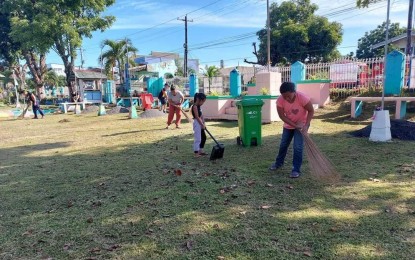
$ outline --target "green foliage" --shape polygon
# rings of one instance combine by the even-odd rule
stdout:
[[[371,4],[377,3],[383,1],[381,0],[357,0],[356,2],[356,6],[360,8],[370,7],[368,6]]]
[[[384,56],[384,46],[374,49],[373,50],[371,46],[378,43],[385,41],[386,27],[386,23],[384,22],[375,29],[365,33],[365,35],[358,40],[358,47],[356,53],[356,58],[366,58],[379,57]],[[406,29],[405,27],[401,28],[400,27],[399,23],[392,23],[389,27],[389,37],[392,38],[405,33]],[[389,51],[396,49],[399,49],[391,44],[387,47]]]
[[[10,18],[10,12],[0,7],[0,60],[3,60],[8,67],[13,66],[13,64],[17,63],[19,54],[20,46],[18,43],[14,42],[10,36],[11,31]]]
[[[109,79],[114,79],[112,71],[113,67],[118,67],[119,69],[122,80],[122,82],[125,82],[125,77],[123,71],[125,71],[125,65],[127,62],[127,55],[128,57],[128,61],[130,65],[134,65],[135,63],[131,56],[135,55],[138,49],[133,46],[130,39],[125,39],[117,41],[107,39],[102,42],[101,46],[102,48],[106,47],[109,49],[102,53],[102,57],[99,57],[99,62],[104,64],[106,74]]]
[[[329,72],[327,71],[319,71],[321,72],[317,72],[309,76],[310,81],[311,80],[324,79],[329,79]]]
[[[208,90],[210,94],[211,92],[211,85],[213,77],[219,76],[220,74],[220,69],[215,66],[208,66],[206,65],[205,69],[204,76],[208,77],[208,84],[209,82]]]
[[[165,73],[164,76],[165,79],[170,79],[174,78],[174,75],[170,73]]]
[[[175,59],[174,61],[177,68],[175,74],[175,76],[178,76],[183,77],[184,75],[183,65],[180,59]]]
[[[341,55],[335,48],[342,42],[342,28],[341,24],[334,22],[329,22],[327,18],[313,14],[318,8],[316,4],[311,4],[310,0],[295,0],[282,2],[279,6],[277,3],[272,3],[270,8],[271,48],[271,65],[292,63],[296,61],[309,62],[329,61]],[[260,43],[258,54],[258,61],[265,66],[267,57],[267,30],[263,29],[257,32]]]
[[[260,94],[263,95],[270,95],[270,93],[269,89],[265,88],[261,88],[260,90]]]
[[[20,43],[22,49],[39,54],[44,54],[53,49],[62,59],[65,69],[67,85],[70,86],[70,75],[73,70],[78,48],[81,47],[83,38],[88,37],[92,37],[92,32],[106,30],[114,21],[116,17],[110,16],[101,16],[107,7],[113,4],[116,0],[91,0],[73,1],[51,0],[38,0],[34,1],[24,0],[17,1],[13,0],[3,0],[3,5],[0,6],[2,12],[12,13],[13,17],[10,19],[11,25],[11,31],[10,35],[14,41]],[[69,88],[72,95],[73,89]]]
[[[209,96],[219,96],[220,95],[218,91],[210,91],[209,89]]]

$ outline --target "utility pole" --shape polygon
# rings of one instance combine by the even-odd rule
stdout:
[[[383,112],[384,108],[384,101],[385,89],[386,75],[386,70],[387,64],[386,59],[388,51],[389,37],[389,28],[390,22],[389,18],[390,14],[390,0],[387,0],[387,10],[386,27],[385,38],[384,57],[384,64],[383,83],[382,92],[381,109]]]
[[[406,55],[410,55],[412,54],[412,50],[411,46],[412,46],[411,42],[412,38],[412,22],[413,8],[413,4],[414,0],[409,0],[409,9],[408,14],[407,31],[407,40],[406,51]]]
[[[83,69],[84,62],[85,62],[83,58],[83,49],[81,48],[79,48],[80,52],[81,60],[81,69]]]
[[[188,20],[187,17],[187,13],[185,16],[185,19],[181,19],[177,18],[177,19],[185,22],[185,42],[183,46],[184,48],[184,77],[187,77],[187,70],[188,62],[187,64],[188,56],[188,48],[187,31],[187,22],[193,22],[193,20]]]
[[[269,4],[269,0],[267,0],[267,64],[268,72],[270,72],[271,61],[270,56],[270,21]]]
[[[131,98],[131,93],[129,77],[129,57],[128,44],[128,40],[129,39],[125,38],[126,48],[126,55],[125,72],[125,83],[126,89],[129,93]]]

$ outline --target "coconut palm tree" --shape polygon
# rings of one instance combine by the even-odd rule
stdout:
[[[49,86],[56,86],[58,85],[60,81],[59,77],[55,71],[51,70],[50,70],[45,74],[44,78],[44,82]]]
[[[204,76],[208,77],[209,89],[209,95],[211,92],[211,85],[213,77],[219,76],[220,74],[219,68],[218,68],[215,66],[209,66],[209,67],[206,65]]]
[[[127,61],[127,56],[129,57],[127,62],[131,65],[135,64],[133,59],[131,56],[137,54],[135,53],[139,50],[133,46],[130,39],[126,39],[117,41],[107,39],[102,42],[101,47],[103,48],[107,46],[109,49],[104,52],[100,56],[98,60],[100,64],[104,64],[105,71],[108,78],[114,79],[114,75],[113,68],[118,67],[121,78],[121,83],[125,83],[125,77],[124,73],[125,69],[125,64]]]

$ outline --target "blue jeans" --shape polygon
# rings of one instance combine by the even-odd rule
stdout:
[[[39,105],[36,103],[37,104],[32,104],[32,109],[34,114],[34,118],[37,118],[37,113],[39,110],[39,112],[43,118],[44,114]]]
[[[275,165],[279,167],[283,165],[287,152],[289,146],[294,136],[293,151],[294,149],[293,160],[293,168],[292,170],[300,173],[303,157],[303,137],[300,131],[296,129],[289,129],[283,128],[283,131],[280,145],[278,155],[277,154]]]

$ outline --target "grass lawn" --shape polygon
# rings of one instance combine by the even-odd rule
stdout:
[[[389,143],[374,143],[365,138],[353,138],[347,133],[367,126],[372,109],[366,108],[362,119],[350,120],[350,104],[335,104],[317,111],[310,134],[319,147],[332,161],[342,176],[341,182],[330,186],[310,177],[306,158],[303,165],[303,176],[298,179],[288,179],[293,155],[290,148],[284,168],[271,174],[268,169],[276,155],[282,130],[282,122],[262,125],[262,146],[249,148],[237,146],[238,122],[209,121],[207,125],[216,138],[226,145],[224,159],[211,162],[207,157],[193,158],[192,148],[193,136],[190,123],[183,123],[182,129],[164,129],[166,118],[157,118],[129,120],[126,113],[99,117],[93,114],[79,116],[69,115],[51,115],[42,120],[29,120],[0,119],[0,259],[401,259],[415,259],[415,142],[395,140]],[[214,142],[209,138],[205,149],[210,152]]]

